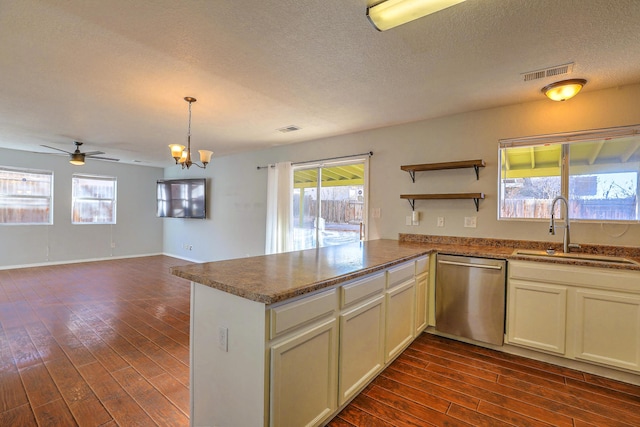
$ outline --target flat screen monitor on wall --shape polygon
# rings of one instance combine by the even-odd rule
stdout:
[[[184,179],[162,180],[157,180],[157,217],[186,218],[193,218],[202,219],[206,218],[206,179]]]

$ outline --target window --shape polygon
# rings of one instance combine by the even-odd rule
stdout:
[[[0,166],[0,224],[13,224],[17,225],[38,224],[52,224],[52,207],[53,171],[43,171],[15,169]]]
[[[366,209],[367,197],[366,178],[368,170],[368,158],[311,166],[307,165],[294,167],[293,200],[293,230],[294,250],[299,250],[360,241],[364,236],[364,229],[366,221]]]
[[[499,183],[499,219],[549,219],[552,199],[563,194],[569,201],[569,214],[571,219],[587,221],[613,221],[617,222],[640,221],[638,198],[640,173],[640,125],[625,127],[500,141],[499,152],[501,171]]]
[[[95,176],[75,174],[72,177],[72,224],[116,224],[116,178],[112,177]]]

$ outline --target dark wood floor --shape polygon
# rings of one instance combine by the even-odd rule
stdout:
[[[169,275],[169,266],[186,263],[169,257],[152,257],[0,271],[0,426],[155,426],[187,426],[189,413],[189,321],[190,289],[188,281]]]
[[[168,274],[169,267],[186,263],[169,257],[158,256],[133,259],[0,271],[0,426],[188,426],[188,398],[189,283]],[[517,426],[640,426],[640,387],[635,386],[430,335],[425,333],[331,422],[330,426]]]
[[[423,333],[402,355],[377,378],[329,424],[334,427],[355,426],[558,426],[576,427],[599,426],[640,426],[640,387],[592,375]]]

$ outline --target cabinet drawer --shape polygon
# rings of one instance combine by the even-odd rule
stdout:
[[[390,288],[400,284],[409,279],[415,277],[415,260],[390,269],[387,272],[387,288]]]
[[[274,308],[270,309],[270,339],[301,325],[334,312],[336,308],[336,290],[332,289],[315,295],[304,298],[298,301],[293,302]]]
[[[384,290],[386,281],[385,275],[383,272],[378,274],[340,287],[341,301],[341,307],[347,306],[355,302],[363,300],[371,296]]]
[[[429,256],[420,258],[415,262],[416,266],[415,272],[416,276],[424,273],[428,273],[429,269]]]

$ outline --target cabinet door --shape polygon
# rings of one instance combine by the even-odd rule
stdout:
[[[280,427],[320,426],[337,408],[337,320],[333,318],[300,333],[293,334],[292,338],[271,347],[271,388],[270,425]]]
[[[640,296],[616,292],[585,290],[577,290],[576,295],[576,335],[575,339],[576,351],[576,358],[633,370],[640,371]]]
[[[515,280],[511,279],[508,286],[508,328],[507,336],[509,343],[542,350],[563,355],[565,352],[567,288],[563,286]]]
[[[414,336],[415,304],[415,279],[411,279],[385,292],[386,294],[386,325],[385,348],[385,363],[390,361],[402,351],[412,340]]]
[[[385,320],[384,311],[385,295],[379,295],[373,299],[344,313],[340,316],[339,379],[339,406],[350,399],[371,379],[384,367],[384,324]]]
[[[416,289],[415,293],[416,297],[416,307],[415,311],[416,315],[415,324],[415,336],[419,335],[427,326],[428,316],[428,281],[429,277],[427,272],[416,277]]]

